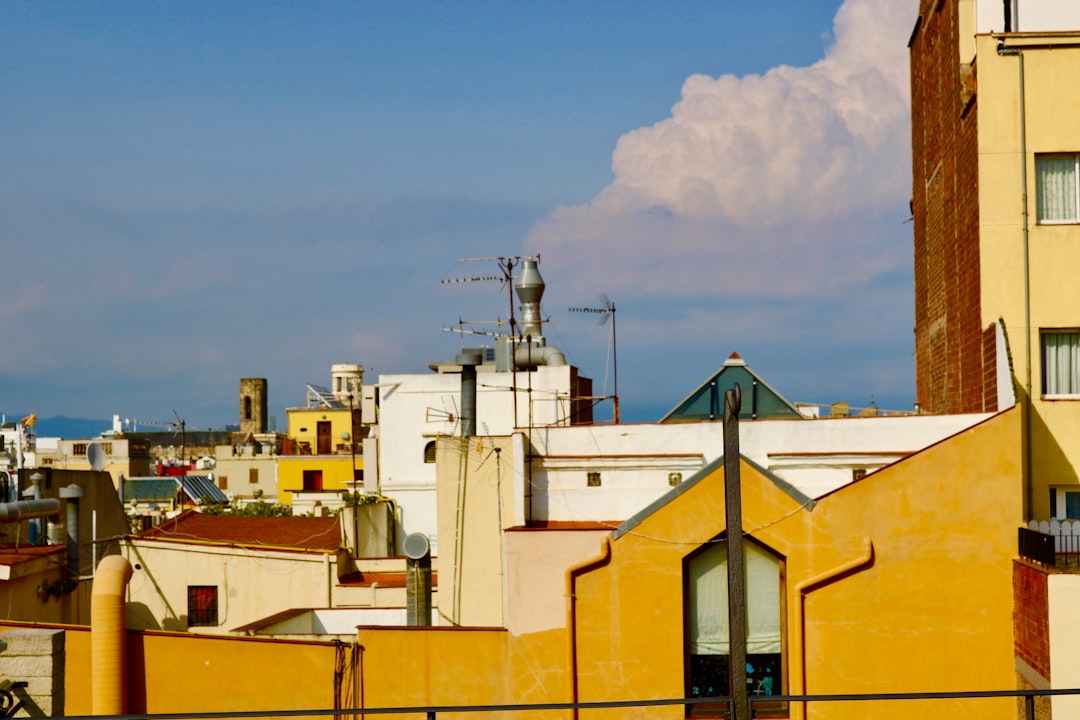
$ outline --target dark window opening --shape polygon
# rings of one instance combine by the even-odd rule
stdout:
[[[218,626],[218,586],[188,586],[188,604],[187,623],[188,627],[211,626]]]
[[[303,470],[303,491],[321,491],[323,488],[322,470]]]

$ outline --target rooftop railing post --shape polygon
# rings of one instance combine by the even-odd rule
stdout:
[[[1025,709],[1025,720],[1035,720],[1034,702],[1035,700],[1034,695],[1029,693],[1024,695]]]
[[[727,547],[727,570],[729,614],[729,674],[734,711],[731,717],[737,720],[751,720],[748,697],[746,659],[747,649],[746,602],[742,526],[740,453],[739,436],[739,418],[741,407],[741,387],[736,383],[733,388],[726,390],[724,397],[723,434],[724,442],[724,464]]]

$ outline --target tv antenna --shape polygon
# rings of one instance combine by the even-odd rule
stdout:
[[[534,255],[458,258],[457,262],[497,262],[500,270],[500,275],[480,276],[443,280],[443,284],[454,283],[462,283],[497,280],[507,287],[509,296],[509,324],[511,338],[516,336],[517,325],[514,310],[513,270],[524,260],[535,260],[538,264],[540,261],[540,253]]]
[[[602,307],[598,308],[588,307],[569,307],[570,312],[588,313],[600,315],[599,324],[604,326],[610,318],[611,324],[611,334],[609,348],[609,356],[612,362],[613,372],[613,416],[615,425],[619,423],[619,400],[617,380],[617,341],[615,316],[616,306],[605,293],[601,293],[600,300]],[[605,393],[606,391],[606,378],[605,380]]]
[[[457,328],[445,326],[441,329],[445,332],[450,332],[457,333],[462,336],[466,334],[475,335],[481,335],[493,337],[499,337],[498,331],[482,330],[476,330],[465,327],[468,325],[493,325],[497,328],[500,328],[506,323],[498,316],[495,320],[467,320],[459,319]]]

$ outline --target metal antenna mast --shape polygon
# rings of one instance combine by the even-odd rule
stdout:
[[[513,271],[523,260],[533,260],[540,261],[540,253],[534,255],[459,258],[457,262],[497,262],[500,270],[500,275],[480,276],[443,280],[442,283],[458,283],[497,280],[502,281],[507,287],[509,303],[509,318],[510,336],[517,337],[517,324],[514,307]]]
[[[620,423],[617,366],[617,341],[615,317],[616,307],[606,294],[601,294],[600,298],[603,308],[579,307],[568,308],[570,312],[601,314],[600,321],[601,326],[611,319],[611,350],[613,370],[613,417],[615,425]]]

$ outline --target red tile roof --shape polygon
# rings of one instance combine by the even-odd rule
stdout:
[[[66,545],[45,545],[39,546],[23,545],[18,547],[12,546],[0,547],[0,565],[12,566],[50,555],[63,555],[66,551]]]
[[[358,571],[339,577],[339,586],[364,587],[369,587],[376,585],[381,588],[397,588],[406,587],[407,573],[403,572],[362,572]],[[433,571],[431,575],[431,584],[433,588],[437,587],[437,572]]]
[[[258,547],[303,551],[335,552],[342,547],[342,541],[338,517],[239,517],[205,514],[190,509],[174,518],[137,536],[145,539]]]

